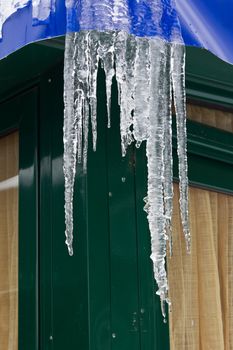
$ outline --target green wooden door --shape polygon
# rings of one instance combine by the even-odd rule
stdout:
[[[80,168],[77,175],[74,212],[75,222],[74,257],[69,257],[64,244],[64,184],[62,168],[62,156],[63,152],[62,137],[63,114],[62,91],[63,93],[62,66],[45,76],[41,86],[41,127],[40,131],[41,157],[41,251],[41,348],[58,350],[68,346],[73,349],[102,350],[155,350],[168,349],[168,329],[162,320],[159,299],[155,294],[156,288],[154,283],[150,258],[150,240],[146,216],[143,210],[143,198],[146,194],[146,179],[145,154],[141,149],[136,156],[135,149],[131,147],[126,158],[121,158],[119,130],[119,107],[117,103],[116,81],[113,85],[112,112],[112,127],[107,130],[105,98],[104,75],[101,71],[98,80],[98,137],[97,152],[93,153],[90,145],[87,177]],[[139,165],[136,172],[136,161]]]

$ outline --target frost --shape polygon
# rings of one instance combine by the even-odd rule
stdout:
[[[50,13],[55,11],[56,0],[32,0],[33,12],[33,18],[38,20],[41,21],[45,21],[50,15]]]
[[[39,21],[44,21],[49,18],[50,14],[50,13],[55,11],[56,1],[57,0],[0,0],[0,39],[2,36],[2,27],[6,20],[18,10],[23,8],[32,3],[32,15],[34,20]]]
[[[2,37],[2,27],[5,21],[14,13],[18,10],[26,6],[29,2],[29,0],[0,0],[0,37]]]
[[[171,221],[173,206],[173,171],[172,148],[172,97],[174,100],[177,118],[177,129],[180,187],[180,208],[183,227],[187,248],[190,249],[190,236],[188,218],[188,189],[186,143],[185,79],[184,74],[185,50],[182,45],[169,43],[158,38],[146,38],[136,37],[123,31],[109,31],[105,32],[91,31],[80,31],[82,32],[67,35],[65,55],[65,92],[64,150],[65,197],[66,241],[71,255],[73,251],[73,198],[76,167],[76,159],[87,171],[87,162],[89,123],[92,127],[93,147],[95,151],[97,138],[96,99],[97,69],[100,63],[105,72],[106,80],[108,123],[110,127],[112,80],[115,74],[117,80],[120,111],[120,124],[122,155],[126,154],[128,145],[135,141],[137,148],[144,140],[146,144],[146,151],[148,171],[148,188],[147,195],[144,199],[151,238],[151,258],[153,262],[154,275],[158,286],[157,294],[160,296],[163,316],[165,317],[165,303],[171,304],[168,298],[168,284],[165,263],[168,240],[170,248],[170,255],[172,255],[172,244]]]

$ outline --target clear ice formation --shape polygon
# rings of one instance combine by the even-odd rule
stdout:
[[[136,37],[123,31],[110,31],[106,32],[90,31],[81,31],[77,33],[68,34],[66,38],[64,78],[65,82],[64,97],[65,105],[64,128],[64,158],[65,192],[66,242],[70,256],[73,252],[73,198],[76,167],[76,161],[81,162],[85,172],[87,168],[89,121],[92,128],[93,149],[96,150],[97,134],[96,103],[97,73],[99,61],[105,72],[106,80],[108,122],[110,127],[110,110],[112,77],[116,75],[119,95],[121,143],[122,155],[125,156],[128,147],[134,140],[138,148],[144,140],[146,144],[146,152],[148,168],[148,190],[144,209],[147,215],[151,237],[151,258],[153,262],[154,275],[158,286],[157,294],[160,296],[163,316],[165,317],[165,302],[170,303],[168,296],[168,284],[165,263],[167,241],[169,241],[170,253],[172,255],[172,240],[171,223],[173,203],[173,172],[172,149],[172,97],[174,101],[176,113],[178,157],[179,161],[180,195],[180,209],[184,233],[188,252],[190,248],[190,236],[188,218],[188,186],[186,144],[187,143],[186,126],[185,75],[185,47],[180,44],[167,42],[155,37],[151,38]]]

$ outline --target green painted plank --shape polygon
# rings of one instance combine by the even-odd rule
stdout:
[[[46,71],[56,65],[63,60],[64,53],[60,50],[35,44],[31,44],[13,53],[6,58],[0,61],[0,100],[7,98],[19,92],[28,85],[37,84],[40,76]]]
[[[39,304],[38,285],[39,281],[38,258],[38,208],[37,204],[38,200],[38,148],[37,127],[38,105],[38,91],[36,88],[29,92],[20,96],[21,113],[19,115],[20,120],[19,129],[20,144],[19,153],[19,163],[20,167],[19,176],[19,349],[26,350],[39,349]]]
[[[84,180],[80,179],[78,184],[78,204],[75,199],[75,211],[79,209],[79,231],[78,240],[75,239],[75,253],[74,257],[69,257],[65,244],[64,229],[64,189],[63,162],[63,131],[63,87],[62,66],[58,66],[52,71],[47,73],[43,78],[41,86],[41,136],[41,143],[45,142],[41,159],[41,176],[41,193],[45,194],[41,198],[41,207],[45,207],[41,218],[41,274],[41,288],[45,290],[41,297],[41,315],[43,326],[41,336],[41,343],[44,349],[64,349],[65,347],[87,349],[89,348],[88,317],[88,295],[87,268],[88,264],[85,209],[81,194],[86,185]],[[77,232],[77,223],[75,219],[75,236]]]
[[[128,151],[128,155],[124,158],[121,157],[121,150],[120,141],[118,95],[117,97],[116,81],[114,80],[112,95],[111,113],[112,125],[108,132],[107,152],[108,156],[108,172],[109,194],[109,213],[110,235],[110,253],[111,275],[111,302],[112,344],[111,349],[116,350],[140,349],[140,337],[138,317],[138,277],[137,254],[137,239],[135,209],[134,186],[134,174],[132,158],[132,148]]]
[[[62,140],[63,109],[61,96],[63,87],[61,74],[56,70],[45,76],[41,88],[41,109],[43,117],[41,124],[41,206],[42,210],[41,223],[41,311],[41,334],[43,349],[62,349],[67,343],[73,348],[97,349],[101,344],[101,349],[109,349],[110,339],[110,301],[109,244],[107,180],[105,149],[105,139],[104,135],[100,136],[96,154],[90,151],[87,178],[79,167],[77,175],[76,188],[74,203],[74,257],[69,257],[64,242],[64,183],[62,167],[63,146]],[[98,105],[98,114],[104,117],[103,102]],[[98,126],[99,136],[102,133],[103,120]]]
[[[97,131],[98,136],[97,151],[93,153],[92,146],[92,133],[89,134],[89,147],[88,162],[86,208],[86,219],[88,223],[87,235],[88,237],[88,276],[89,298],[89,345],[91,350],[101,349],[102,350],[109,350],[111,345],[110,326],[110,285],[109,246],[109,230],[108,207],[108,191],[107,168],[106,141],[106,123],[107,119],[106,110],[106,93],[104,87],[104,79],[103,72],[99,71],[98,75],[97,94],[98,98],[97,111],[98,126]]]
[[[40,282],[39,286],[40,294],[40,343],[41,349],[47,350],[52,348],[52,342],[50,337],[53,336],[52,291],[52,258],[51,254],[52,250],[52,237],[51,233],[52,227],[52,219],[51,215],[52,203],[51,197],[52,189],[52,161],[51,157],[52,147],[52,133],[50,113],[52,111],[47,106],[47,100],[53,96],[47,76],[40,82],[40,123],[39,128],[40,150],[40,219],[40,259],[39,263],[40,267]]]

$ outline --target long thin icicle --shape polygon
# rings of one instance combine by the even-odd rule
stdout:
[[[171,65],[171,46],[172,45],[168,44],[166,53],[167,57],[166,62],[166,70],[165,77],[163,82],[164,86],[164,91],[163,98],[165,118],[164,131],[164,162],[165,166],[164,181],[164,212],[166,220],[166,232],[169,240],[170,256],[172,256],[172,224],[171,224],[173,208],[173,168],[172,145],[172,96]]]
[[[97,32],[93,31],[91,33],[90,31],[89,44],[89,59],[88,63],[90,68],[89,87],[89,94],[90,112],[91,118],[92,134],[93,146],[93,150],[96,151],[97,137],[97,90],[96,92],[97,86],[97,78],[98,64],[98,60],[99,60],[97,51],[98,49],[98,36]]]
[[[148,190],[144,209],[147,213],[151,238],[151,258],[153,262],[154,275],[158,286],[157,292],[161,300],[162,312],[165,318],[165,302],[170,303],[168,296],[168,284],[165,264],[167,240],[172,254],[171,222],[173,206],[173,172],[172,149],[172,117],[171,113],[172,95],[172,85],[177,117],[177,129],[180,187],[180,208],[183,227],[188,249],[190,248],[190,236],[188,218],[188,187],[186,145],[187,141],[186,128],[184,63],[184,46],[168,43],[157,38],[137,38],[122,31],[114,32],[81,31],[75,34],[68,35],[66,41],[65,66],[65,92],[64,153],[66,228],[66,241],[71,255],[73,251],[72,247],[73,235],[73,193],[76,168],[76,157],[86,171],[87,163],[89,124],[91,121],[93,140],[93,148],[96,149],[97,131],[96,106],[97,70],[100,61],[105,72],[106,78],[107,105],[108,115],[108,126],[110,126],[110,115],[112,80],[115,74],[117,82],[120,110],[120,124],[122,155],[125,155],[128,146],[134,139],[137,147],[145,140],[148,169]]]
[[[150,87],[149,86],[151,77],[149,69],[150,67],[150,59],[149,44],[149,40],[145,38],[136,38],[137,44],[137,49],[135,67],[135,96],[134,94],[135,101],[134,120],[134,124],[133,131],[135,140],[137,140],[136,146],[140,146],[141,142],[148,138],[149,122],[149,98],[150,94],[149,91]]]
[[[74,111],[74,56],[75,38],[78,34],[70,34],[66,36],[65,60],[64,65],[64,103],[65,107],[64,114],[64,134],[63,138],[64,146],[64,163],[63,170],[64,168],[65,188],[65,221],[66,229],[65,233],[66,237],[66,243],[68,247],[69,254],[73,256],[73,202],[74,186],[76,170],[77,146],[77,142],[78,132],[75,114]]]
[[[95,74],[95,64],[91,61],[90,42],[90,33],[87,31],[83,31],[76,35],[75,42],[75,47],[76,47],[74,59],[75,63],[74,85],[75,95],[75,107],[74,107],[78,130],[78,161],[79,163],[83,162],[83,168],[85,173],[87,169],[88,138],[89,128],[90,102],[90,89],[94,89],[90,82],[95,86],[95,84],[93,81],[93,74]],[[94,119],[97,117],[94,111],[96,103],[95,100],[92,104],[92,110],[94,113],[92,117],[92,121],[93,125],[95,124]],[[96,135],[96,126],[93,126],[94,135]],[[95,141],[96,136],[94,136]]]
[[[165,230],[166,224],[164,213],[163,182],[164,178],[164,134],[165,114],[166,110],[163,99],[164,87],[163,79],[166,79],[165,73],[166,71],[166,56],[167,44],[159,40],[151,40],[150,44],[151,50],[151,63],[150,86],[149,126],[149,136],[147,142],[147,151],[148,179],[148,219],[151,236],[151,258],[153,263],[155,279],[158,285],[158,289],[157,294],[160,295],[163,316],[165,317],[165,312],[164,301],[169,302],[168,297],[168,289],[167,276],[165,267],[166,247],[166,241],[167,239]]]
[[[191,236],[189,226],[188,194],[188,177],[187,154],[187,142],[186,119],[186,106],[185,83],[185,47],[181,45],[173,44],[172,49],[172,72],[173,90],[174,102],[176,111],[177,131],[177,144],[179,164],[179,173],[180,203],[181,221],[182,219],[183,230],[186,242],[187,251],[190,252]]]
[[[111,94],[112,80],[115,74],[114,65],[114,52],[116,32],[102,32],[98,35],[100,35],[99,40],[99,48],[98,53],[102,63],[102,65],[104,69],[106,77],[106,90],[107,100],[108,122],[108,128],[110,128],[111,124],[110,116],[111,110],[110,112],[111,104]]]
[[[136,41],[134,37],[128,35],[124,32],[118,32],[116,40],[116,47],[115,51],[117,59],[116,62],[116,77],[118,85],[118,89],[120,110],[120,122],[121,138],[122,156],[126,156],[127,147],[133,142],[133,137],[131,128],[133,124],[133,118],[132,116],[135,104],[134,99],[134,90],[135,84],[134,73],[136,53]]]

